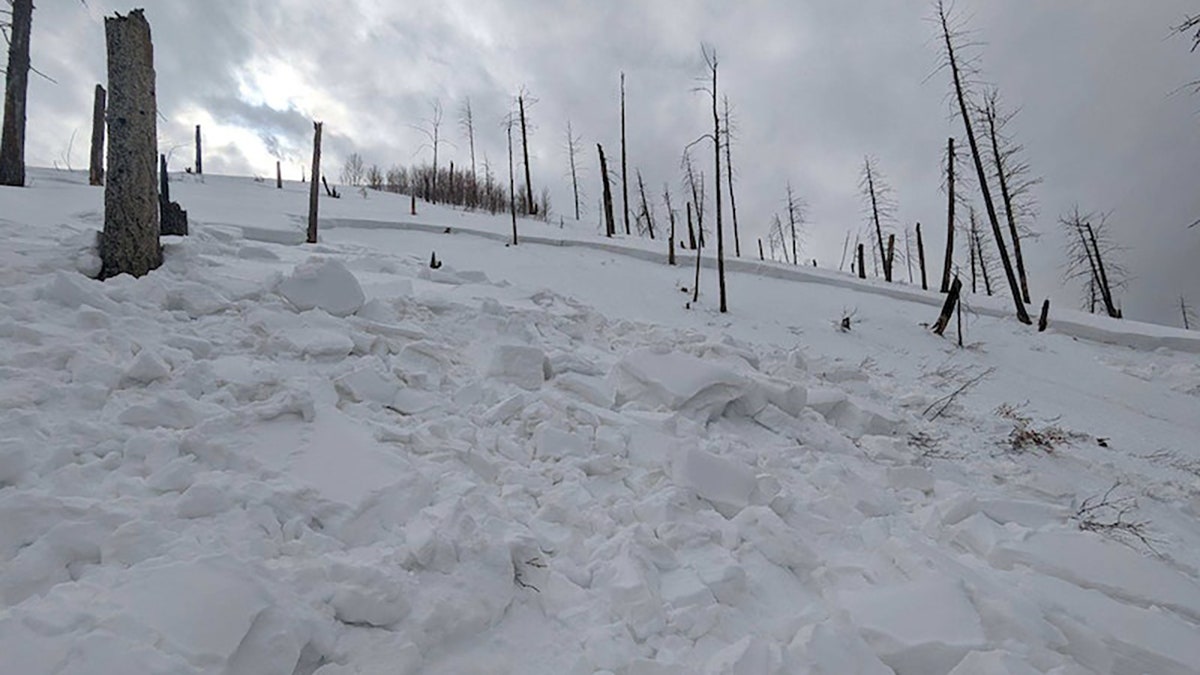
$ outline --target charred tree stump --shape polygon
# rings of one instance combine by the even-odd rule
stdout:
[[[102,85],[97,84],[95,88],[89,174],[89,184],[93,186],[102,186],[104,182],[104,155],[105,133],[105,118],[107,102],[107,93]]]
[[[928,287],[926,271],[925,255],[921,228],[921,224],[917,223],[916,227],[917,243],[922,289],[927,291]]]
[[[857,250],[857,261],[858,275],[860,279],[866,279],[865,257],[864,252],[864,245],[860,243]]]
[[[110,150],[107,156],[107,181],[105,189],[105,223],[100,242],[102,264],[101,279],[124,274],[142,276],[161,265],[160,228],[157,198],[157,118],[153,48],[150,27],[141,10],[135,10],[126,15],[105,18],[108,77],[110,92],[108,122]]]
[[[315,179],[310,182],[309,209],[308,218],[307,243],[314,244],[318,242],[318,220],[319,192],[320,186],[317,177],[321,175],[321,142],[323,122],[314,122],[314,134],[312,164],[312,175]]]
[[[202,154],[201,125],[196,125],[195,130],[195,160],[194,173],[198,175],[203,175]]]
[[[170,201],[169,180],[166,156],[160,154],[160,173],[159,194],[160,228],[160,235],[186,236],[188,232],[187,212],[177,203]]]
[[[277,185],[277,189],[283,189],[282,173],[281,168],[281,162],[277,160],[276,165],[277,180],[276,181]]]
[[[1047,329],[1048,325],[1049,311],[1051,302],[1048,297],[1044,302],[1041,311],[1038,324],[1038,331],[1043,332]]]

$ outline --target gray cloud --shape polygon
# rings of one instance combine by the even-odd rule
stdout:
[[[149,0],[145,6],[155,34],[163,146],[185,147],[198,116],[212,121],[205,140],[214,153],[206,169],[246,174],[268,174],[276,156],[296,171],[306,161],[312,118],[325,119],[330,176],[345,155],[360,151],[370,164],[408,163],[428,157],[416,130],[436,98],[446,107],[443,135],[458,145],[444,147],[444,161],[469,162],[456,119],[461,101],[470,96],[476,115],[477,153],[499,167],[505,162],[502,118],[522,85],[536,97],[531,152],[535,184],[550,186],[560,212],[570,203],[563,144],[568,117],[584,140],[583,162],[589,182],[596,181],[595,142],[615,154],[619,139],[618,72],[627,72],[631,171],[639,167],[657,196],[665,182],[678,187],[681,149],[709,127],[704,97],[691,91],[700,72],[699,44],[708,41],[720,52],[722,86],[736,108],[740,135],[735,149],[744,251],[754,251],[790,181],[813,206],[809,256],[836,266],[845,231],[862,227],[856,184],[863,155],[874,155],[896,189],[901,223],[925,222],[931,259],[939,259],[945,216],[939,169],[945,138],[962,134],[949,114],[944,74],[925,79],[938,63],[929,3],[920,0],[881,3],[687,0],[665,3],[528,0],[429,0],[401,3],[355,0],[335,5],[300,0],[195,2]],[[1074,306],[1077,289],[1061,289],[1056,268],[1062,242],[1054,220],[1077,203],[1085,210],[1113,211],[1114,234],[1129,248],[1128,261],[1137,276],[1126,298],[1127,316],[1173,323],[1175,297],[1184,292],[1200,303],[1200,232],[1184,228],[1200,214],[1199,98],[1170,93],[1200,73],[1200,60],[1168,28],[1195,6],[1185,0],[1131,4],[1071,0],[1014,7],[1003,0],[959,0],[981,42],[983,78],[1000,86],[1006,100],[1023,108],[1013,127],[1040,176],[1041,241],[1029,251],[1035,293]],[[28,159],[48,165],[60,160],[72,131],[80,132],[73,154],[81,164],[93,84],[104,79],[103,15],[128,8],[108,0],[89,0],[90,12],[73,3],[45,3],[35,14],[34,63],[59,82],[34,81],[31,91]],[[697,163],[711,175],[711,151],[699,149]],[[590,216],[593,223],[598,186],[588,185]]]

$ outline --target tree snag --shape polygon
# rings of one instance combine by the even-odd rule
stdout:
[[[917,223],[916,227],[917,245],[921,277],[922,289],[927,291],[928,287],[926,271],[925,255],[921,228],[921,224]]]
[[[321,175],[321,142],[323,122],[314,122],[314,133],[312,163],[312,174],[313,179],[310,183],[309,208],[308,218],[307,243],[316,244],[318,240],[318,211],[320,186],[317,177]]]
[[[141,10],[134,10],[126,16],[116,15],[105,19],[109,87],[110,93],[108,117],[110,148],[107,158],[107,180],[105,188],[105,223],[100,244],[102,264],[101,279],[124,274],[142,276],[161,265],[160,228],[157,198],[157,133],[155,75],[150,27]]]
[[[938,319],[933,328],[933,332],[941,337],[953,316],[955,308],[959,303],[959,297],[961,292],[962,284],[960,280],[956,276],[952,283]]]
[[[948,141],[948,146],[946,160],[946,188],[948,196],[947,240],[943,273],[940,290],[941,293],[949,293],[953,263],[955,228],[956,188],[955,177],[955,161],[956,155],[955,140],[952,136]]]
[[[93,186],[102,186],[104,182],[104,158],[106,101],[107,93],[102,85],[97,84],[95,88],[89,174],[89,184]]]
[[[606,236],[610,238],[615,235],[615,226],[610,182],[605,155],[601,144],[597,143],[597,147],[599,155],[602,183],[604,213],[606,229]]]
[[[8,56],[2,133],[0,131],[0,185],[18,187],[25,186],[25,148],[28,77],[31,68],[30,51],[33,5],[33,0],[11,0],[11,20],[8,36]]]
[[[201,129],[201,125],[196,125],[195,130],[195,162],[194,171],[196,175],[203,175],[202,152]]]

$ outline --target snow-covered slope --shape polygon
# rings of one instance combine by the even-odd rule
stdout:
[[[1191,335],[1056,312],[1058,328],[1042,335],[982,308],[968,321],[966,350],[927,333],[936,298],[822,272],[747,262],[730,266],[730,315],[714,312],[714,278],[704,270],[701,304],[687,309],[693,268],[665,266],[661,243],[600,241],[590,229],[521,222],[526,244],[505,247],[506,220],[422,205],[414,218],[405,199],[373,194],[321,202],[327,225],[319,246],[300,245],[305,186],[215,177],[173,185],[173,195],[191,212],[193,237],[166,240],[166,266],[145,278],[92,282],[94,232],[101,223],[101,193],[78,175],[44,171],[27,190],[0,189],[0,669],[23,673],[762,673],[1194,673],[1200,656],[1200,369]]]

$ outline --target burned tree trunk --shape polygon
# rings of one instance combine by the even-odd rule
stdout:
[[[629,204],[629,198],[627,174],[627,148],[625,102],[625,76],[623,71],[620,76],[621,136],[621,167],[622,187],[624,226],[626,235],[631,235]]]
[[[198,176],[203,174],[202,152],[201,129],[201,125],[196,125],[195,130],[195,164],[194,171]]]
[[[602,145],[597,144],[601,171],[604,211],[606,230],[606,236],[612,238],[615,234],[615,226],[612,200],[611,187],[606,160],[603,150]]]
[[[188,232],[187,212],[183,210],[179,204],[170,200],[169,180],[166,156],[160,155],[159,211],[160,215],[160,235],[186,236]]]
[[[531,171],[529,160],[525,106],[525,96],[523,92],[518,98],[523,152],[527,195],[528,210],[529,214],[534,216],[538,215],[538,207],[534,198],[531,177]]]
[[[675,244],[676,238],[676,220],[674,211],[671,202],[669,187],[664,186],[664,199],[666,207],[668,213],[670,229],[668,238],[669,242],[669,251],[668,264],[673,266],[677,264]]]
[[[882,260],[885,279],[889,284],[892,280],[892,271],[889,257],[885,248],[881,225],[879,204],[875,187],[874,172],[870,159],[865,162],[865,178],[871,206],[871,214],[877,237],[878,252]]]
[[[105,18],[109,86],[111,94],[108,114],[110,149],[107,158],[107,181],[105,189],[105,223],[100,243],[102,264],[101,279],[127,273],[139,277],[160,266],[162,261],[156,179],[157,133],[155,75],[150,27],[141,10],[135,10],[126,15]]]
[[[760,255],[760,261],[765,261],[765,255],[761,238],[758,238],[758,247]]]
[[[655,239],[654,227],[652,214],[651,214],[645,192],[644,182],[639,170],[637,174],[638,185],[641,202],[642,216],[645,220],[647,231],[651,240]]]
[[[318,242],[318,211],[320,186],[317,177],[321,175],[321,142],[323,122],[314,122],[314,134],[312,164],[312,174],[313,179],[310,183],[309,208],[307,238],[307,243],[314,244]]]
[[[0,185],[16,187],[23,187],[25,183],[25,163],[26,107],[30,61],[30,48],[33,4],[33,0],[11,0],[11,22],[8,36],[8,56],[2,133],[0,131]]]
[[[976,138],[966,100],[966,94],[959,67],[944,4],[939,0],[938,10],[946,49],[947,61],[951,72],[960,114],[974,161],[978,181],[1001,260],[1007,277],[1018,320],[1027,325],[1032,323],[1025,306],[1015,274],[1000,227],[994,201],[989,187],[981,153]]]
[[[512,140],[512,126],[511,123],[507,125],[507,136],[509,163],[510,183],[510,209],[513,237],[511,242],[514,247],[519,244],[517,225],[517,214],[515,196],[515,176],[513,159]],[[521,111],[522,129],[524,134],[524,124],[523,103],[521,103]],[[532,193],[530,193],[530,210],[535,208],[532,204]],[[528,172],[528,166],[526,163],[526,169]]]
[[[724,97],[723,101],[725,129],[726,168],[730,202],[735,249],[735,257],[740,257],[740,237],[733,178],[731,148],[732,128],[728,97]]]
[[[948,140],[947,161],[947,183],[948,203],[947,240],[943,272],[940,293],[949,293],[953,263],[955,227],[956,188],[955,181],[955,162],[956,154],[954,137]]]
[[[727,293],[725,271],[721,177],[721,129],[718,108],[718,63],[716,53],[714,49],[710,55],[706,53],[706,58],[711,74],[711,90],[712,114],[714,122],[713,142],[714,146],[714,173],[716,228],[717,232],[717,261],[719,288],[719,310],[722,314],[727,312]]]
[[[958,278],[954,278],[938,319],[933,328],[933,332],[941,337],[953,316],[956,305],[958,305],[962,286],[961,282]]]
[[[889,234],[886,258],[884,262],[885,268],[885,272],[887,276],[887,280],[891,281],[894,260],[895,248],[895,234]]]
[[[1044,302],[1042,308],[1038,324],[1038,331],[1043,332],[1048,328],[1048,319],[1051,301],[1048,297]]]
[[[857,249],[857,259],[858,275],[860,279],[866,279],[866,273],[864,251],[864,245],[859,242]]]
[[[925,255],[921,227],[921,223],[916,224],[917,245],[922,286],[923,291],[928,289],[926,270]]]
[[[695,230],[693,225],[692,204],[689,200],[686,204],[687,208],[687,219],[689,239],[689,247],[692,251],[697,249],[697,243]]]
[[[277,189],[282,189],[283,185],[281,167],[281,162],[277,160],[276,166],[277,172]]]
[[[95,88],[89,174],[89,184],[93,186],[100,186],[104,184],[104,153],[105,135],[106,91],[102,85],[97,84]]]

